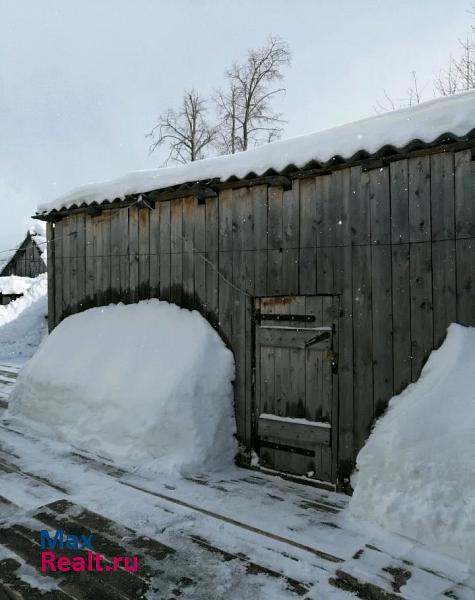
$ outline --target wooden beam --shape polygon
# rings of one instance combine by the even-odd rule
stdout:
[[[292,183],[290,177],[279,175],[274,175],[270,176],[257,177],[249,179],[243,179],[211,184],[211,187],[216,190],[233,189],[237,189],[245,187],[249,187],[258,185],[281,186],[285,192],[292,189]]]

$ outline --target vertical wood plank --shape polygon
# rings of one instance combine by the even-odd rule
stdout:
[[[386,167],[378,169],[374,169],[369,172],[370,213],[371,225],[371,243],[375,245],[382,244],[389,244],[391,240],[391,216],[390,203],[389,180],[389,168]]]
[[[204,259],[206,256],[206,205],[195,202],[193,211],[194,231],[193,235],[194,245],[194,266],[193,270],[194,282],[194,303],[206,316],[208,311],[206,292],[206,274],[207,264]]]
[[[205,254],[208,262],[205,263],[206,291],[206,315],[214,327],[218,327],[219,317],[219,277],[218,272],[219,260],[218,256],[219,244],[219,220],[218,216],[219,202],[219,198],[209,198],[206,203],[206,211]]]
[[[311,295],[316,293],[316,270],[315,266],[316,262],[317,230],[317,203],[321,201],[320,196],[317,197],[316,183],[314,178],[302,179],[299,184],[299,191],[300,195],[299,202],[299,230],[300,236],[299,259],[299,293],[303,295],[307,294]]]
[[[326,419],[331,423],[331,416],[325,405],[323,386],[323,372],[324,366],[323,362],[324,358],[321,351],[306,351],[305,362],[305,386],[306,408],[305,418],[312,421],[321,421]],[[318,327],[323,325],[323,296],[309,296],[305,298],[305,310],[306,314],[315,316],[315,321],[314,325]],[[320,446],[316,446],[315,453],[314,469],[316,478],[323,480],[322,450]]]
[[[354,375],[355,438],[356,452],[362,447],[369,433],[373,418],[373,383],[372,360],[372,292],[371,261],[371,248],[367,246],[354,246],[352,256],[353,296]]]
[[[455,246],[455,174],[454,153],[448,152],[431,156],[431,225],[432,253],[433,302],[434,337],[433,341],[434,347],[438,347],[444,339],[448,325],[456,320],[456,274],[455,261],[456,257]]]
[[[299,197],[299,180],[293,180],[292,185],[292,189],[283,193],[282,212],[283,238],[282,243],[283,247],[282,268],[282,287],[285,295],[297,295],[299,291],[299,238],[300,234],[299,227],[300,214]]]
[[[94,222],[91,216],[86,214],[85,217],[86,245],[86,303],[85,301],[86,308],[94,306],[94,289],[95,269],[94,246]],[[128,234],[126,238],[128,240]]]
[[[471,151],[466,151],[455,153],[455,201],[456,245],[456,283],[457,305],[457,322],[463,325],[475,326],[475,277],[474,273],[475,255],[475,246],[474,242],[475,232],[475,204],[473,200],[475,193],[475,162],[471,160]]]
[[[170,242],[171,261],[170,270],[170,300],[178,305],[182,305],[183,287],[183,198],[179,198],[171,201]]]
[[[361,448],[369,432],[373,416],[372,344],[372,297],[371,252],[370,242],[371,236],[370,176],[368,172],[363,172],[359,166],[351,169],[351,190],[352,194],[351,211],[353,241],[352,256],[352,306],[353,330],[353,361],[354,375],[353,379],[354,389],[354,451],[352,459],[356,456],[356,452]],[[349,477],[347,462],[343,460],[343,448],[340,448],[340,465],[344,468],[346,477]],[[340,353],[344,351],[345,340],[342,334],[339,341]],[[343,417],[344,408],[340,397],[340,421]],[[343,315],[348,311],[342,298]]]
[[[103,287],[103,303],[106,305],[110,304],[111,300],[111,217],[111,210],[105,210],[103,213],[102,225],[103,233],[103,260],[102,265],[103,271],[102,275]]]
[[[462,238],[457,240],[456,244],[457,266],[457,322],[462,325],[475,327],[475,276],[474,272],[475,258],[475,244],[473,238]]]
[[[77,255],[77,310],[81,311],[84,310],[84,304],[86,293],[86,242],[85,219],[84,213],[80,213],[76,215],[76,225],[77,235],[76,239]]]
[[[182,261],[182,278],[181,283],[183,290],[182,305],[188,308],[195,308],[194,299],[194,239],[195,217],[194,205],[196,201],[194,197],[190,196],[183,199],[182,208],[182,246],[183,250]],[[197,260],[199,260],[199,255],[196,256]]]
[[[268,252],[267,267],[268,271],[267,276],[268,286],[267,293],[270,295],[280,295],[284,294],[283,279],[283,192],[282,187],[276,186],[270,186],[268,190]]]
[[[411,295],[411,346],[412,366],[411,373],[412,381],[416,381],[425,362],[433,346],[433,321],[432,298],[432,271],[431,248],[430,244],[415,243],[410,245],[410,273]]]
[[[116,303],[120,302],[121,294],[120,295],[121,283],[121,259],[120,255],[121,251],[121,239],[124,234],[124,232],[121,227],[121,209],[117,210],[111,211],[111,302]]]
[[[410,316],[411,297],[410,290],[409,243],[393,244],[391,251],[392,281],[393,340],[393,394],[399,394],[411,381],[412,358]]]
[[[138,245],[139,249],[138,266],[138,296],[139,300],[149,299],[150,295],[150,213],[150,209],[146,207],[144,208],[140,207],[138,213],[138,231],[139,241]]]
[[[430,155],[431,223],[431,239],[434,241],[444,241],[453,239],[455,232],[455,207],[454,154],[450,152],[445,153]]]
[[[160,220],[160,228],[159,243],[160,255],[159,259],[160,267],[160,299],[169,301],[171,297],[170,293],[171,277],[171,248],[170,244],[171,228],[171,202],[169,201],[159,202]]]
[[[464,151],[455,153],[455,227],[457,239],[475,237],[475,204],[473,200],[475,193],[475,161],[471,161],[471,150]]]
[[[410,316],[410,283],[409,260],[409,170],[408,161],[404,159],[390,163],[391,226],[391,263],[393,330],[393,393],[398,394],[411,382],[411,339]]]
[[[78,271],[78,254],[77,231],[77,227],[78,215],[71,215],[69,218],[70,223],[69,242],[69,252],[70,256],[69,261],[70,271],[69,275],[70,279],[70,295],[69,306],[70,314],[75,314],[78,310],[78,283],[77,279]]]
[[[432,245],[433,308],[434,330],[434,338],[433,342],[436,349],[444,340],[446,335],[447,327],[457,319],[456,312],[457,305],[456,286],[456,263],[455,240],[450,240],[446,241],[434,241]]]
[[[402,160],[396,161],[390,163],[390,186],[391,208],[391,238],[392,244],[400,244],[409,242],[409,170],[407,158]]]
[[[48,263],[47,277],[48,281],[48,329],[50,333],[56,325],[55,310],[55,289],[56,275],[55,268],[56,270],[55,261],[55,224],[48,222],[46,227],[47,233]]]
[[[120,273],[119,296],[118,300],[121,302],[126,303],[130,302],[129,288],[130,276],[129,261],[130,263],[129,240],[129,212],[127,207],[119,209],[118,218],[119,250],[119,267]]]
[[[340,174],[335,174],[321,176],[316,178],[316,204],[317,232],[316,243],[317,247],[316,256],[316,294],[330,294],[334,293],[335,250],[335,242],[336,228],[341,227],[338,223],[336,217],[336,205],[335,200],[338,193],[334,186],[336,182],[340,183],[341,179]]]
[[[160,294],[160,210],[157,205],[150,213],[150,220],[149,224],[150,230],[150,240],[149,244],[150,256],[150,298],[159,298]]]
[[[372,255],[371,253],[372,299],[372,332],[373,340],[372,344],[373,364],[373,418],[381,415],[393,393],[393,384],[392,295],[391,268],[391,250],[389,246],[391,239],[391,219],[389,177],[389,167],[371,170],[369,174]]]
[[[62,318],[68,317],[71,313],[70,299],[71,299],[70,289],[71,289],[70,269],[71,251],[70,247],[71,219],[70,217],[66,217],[63,221],[63,227],[62,234],[63,238],[62,243],[62,260],[63,264],[62,281]]]
[[[270,186],[268,190],[268,248],[272,250],[281,250],[283,246],[283,189],[279,186]]]
[[[411,291],[411,350],[412,362],[411,375],[413,382],[417,379],[433,345],[432,281],[431,241],[430,159],[428,155],[408,160],[409,172],[409,218],[410,240],[410,269]]]
[[[372,305],[373,365],[373,415],[378,418],[385,410],[388,402],[393,394],[393,329],[391,263],[391,249],[389,245],[373,245],[371,261],[372,275]]]
[[[428,155],[415,158],[411,158],[408,162],[409,172],[409,226],[410,242],[422,242],[431,240],[431,213],[430,190],[430,159]]]
[[[360,216],[364,206],[359,197],[360,185],[360,167],[355,170],[345,169],[333,175],[332,187],[335,206],[335,218],[336,222],[334,258],[334,292],[340,293],[341,307],[336,297],[332,298],[332,309],[337,312],[330,320],[322,314],[322,325],[328,325],[334,323],[336,327],[336,334],[333,339],[334,347],[339,353],[338,360],[338,376],[333,376],[334,395],[334,405],[331,418],[332,426],[332,480],[336,479],[337,462],[340,463],[339,476],[342,481],[349,478],[352,465],[354,438],[353,375],[353,305],[352,268],[353,214]],[[328,461],[328,456],[323,451],[322,458]],[[362,228],[358,227],[357,231],[361,234]],[[341,343],[337,344],[339,336]],[[336,409],[340,404],[340,411]]]
[[[338,412],[334,402],[333,387],[335,383],[332,373],[329,357],[325,353],[321,353],[322,391],[322,420],[332,424],[332,445],[337,444],[338,418]],[[325,481],[334,481],[333,475],[335,471],[333,464],[333,457],[335,454],[332,447],[321,446],[321,478]],[[322,298],[322,316],[321,325],[324,326],[332,325],[335,313],[335,299],[331,296],[326,296]],[[349,173],[341,172],[342,177],[346,179]]]
[[[252,190],[248,188],[242,188],[233,191],[232,201],[233,227],[233,276],[232,281],[234,286],[231,290],[233,300],[232,313],[233,333],[232,337],[236,363],[235,389],[237,410],[236,414],[238,431],[248,447],[250,443],[251,397],[247,388],[250,374],[246,372],[246,351],[247,347],[246,338],[251,332],[246,331],[247,301],[246,291],[252,283],[252,277],[246,256],[253,255],[255,248],[253,208],[253,197]]]
[[[267,263],[268,259],[267,251],[268,243],[268,188],[264,185],[251,187],[253,212],[254,214],[253,241],[254,255],[253,259],[254,269],[253,293],[257,296],[265,296],[267,292],[267,275],[268,267]]]
[[[128,210],[129,214],[129,223],[128,225],[129,235],[129,303],[136,303],[139,298],[138,289],[139,285],[139,209],[136,205],[134,206],[130,206]]]
[[[231,251],[233,248],[233,224],[232,201],[232,190],[227,189],[220,191],[219,196],[219,251]]]

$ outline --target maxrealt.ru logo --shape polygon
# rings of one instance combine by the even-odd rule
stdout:
[[[81,572],[87,571],[108,572],[115,572],[119,570],[138,571],[138,557],[115,556],[106,558],[93,550],[93,534],[82,534],[78,536],[73,534],[67,534],[61,529],[55,531],[52,535],[46,530],[40,530],[41,562],[41,568],[43,572],[66,572],[70,571]],[[64,550],[78,552],[78,554],[68,556],[64,555]]]

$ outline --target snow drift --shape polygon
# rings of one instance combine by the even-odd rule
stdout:
[[[234,361],[232,354],[209,324],[201,315],[165,302],[150,300],[131,305],[114,305],[92,309],[65,319],[51,334],[21,373],[10,400],[10,414],[24,418],[47,434],[89,451],[109,457],[129,466],[140,466],[147,470],[176,470],[215,469],[231,463],[235,453],[233,398]]]
[[[475,329],[453,324],[449,327],[447,337],[441,348],[431,354],[418,381],[390,401],[388,410],[377,423],[370,437],[357,457],[357,471],[353,480],[355,491],[350,504],[350,511],[353,515],[375,522],[388,529],[425,543],[435,550],[475,565]]]
[[[47,277],[45,273],[33,279],[16,277],[1,277],[4,293],[21,293],[25,295],[4,306],[0,306],[0,359],[11,361],[29,359],[47,334]]]
[[[8,276],[0,276],[0,293],[7,294],[24,294],[32,285],[36,280],[35,278],[24,277],[13,275]]]

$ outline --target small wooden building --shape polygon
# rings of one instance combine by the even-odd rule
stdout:
[[[33,233],[29,231],[19,246],[8,258],[0,260],[0,276],[6,276],[15,275],[23,277],[35,277],[40,274],[46,272],[46,239],[40,235]]]
[[[259,457],[261,467],[345,487],[359,451],[376,419],[385,409],[389,399],[417,379],[430,352],[441,344],[451,321],[475,326],[475,95],[471,93],[447,98],[328,131],[270,145],[246,153],[133,175],[111,183],[84,187],[40,209],[37,217],[48,222],[49,259],[48,263],[49,319],[51,329],[67,316],[90,307],[120,301],[129,303],[155,297],[199,310],[217,330],[234,353],[236,361],[235,405],[242,464],[250,464],[252,449]]]

